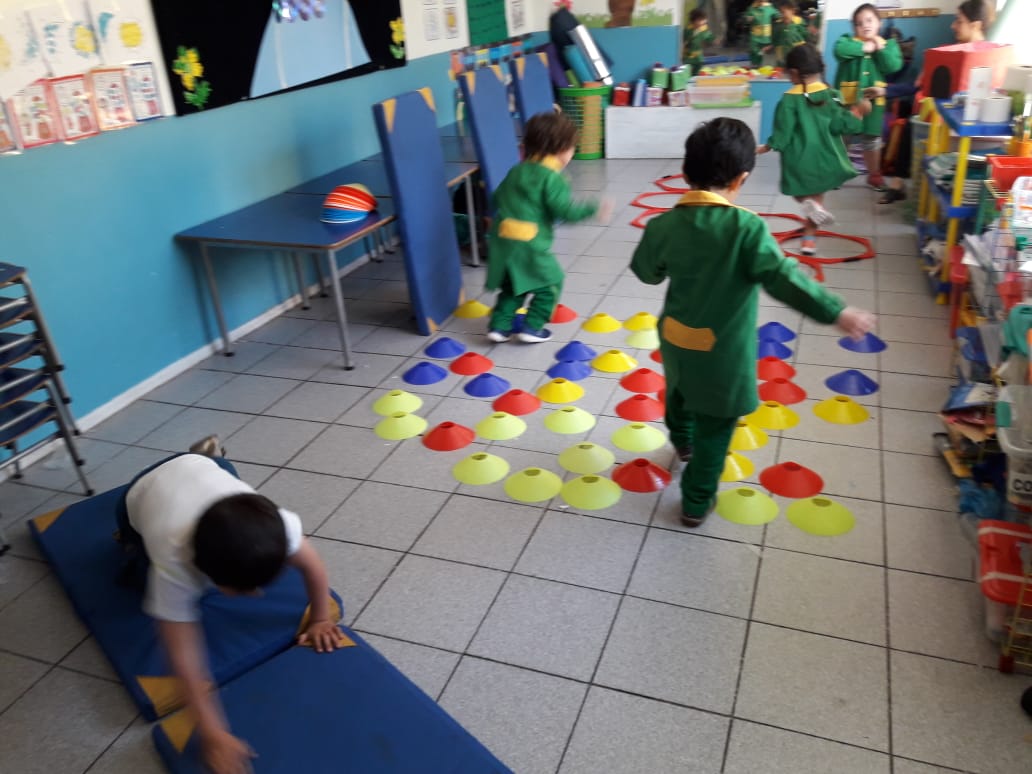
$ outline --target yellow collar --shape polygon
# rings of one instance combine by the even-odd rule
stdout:
[[[557,173],[562,171],[563,166],[559,159],[554,155],[549,155],[544,157],[532,159],[530,160],[541,165]]]
[[[820,83],[822,84],[812,84],[809,89],[807,89],[806,93],[811,94],[821,93],[829,88],[826,84]],[[789,94],[800,95],[804,93],[803,84],[797,84],[788,89],[785,93]]]
[[[735,206],[722,196],[705,190],[689,190],[681,197],[676,206],[705,206],[709,205],[718,206]]]
[[[704,23],[694,29],[695,32],[703,32],[708,31],[708,24]]]
[[[787,16],[784,24],[797,24],[801,23],[801,18],[798,16]]]

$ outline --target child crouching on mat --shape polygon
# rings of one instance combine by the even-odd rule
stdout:
[[[673,209],[650,220],[632,258],[631,269],[645,284],[658,284],[669,278],[659,324],[660,348],[667,383],[665,419],[671,441],[685,466],[681,474],[682,524],[697,528],[712,511],[727,450],[739,417],[753,411],[758,404],[756,371],[758,290],[762,287],[772,297],[824,324],[836,323],[846,334],[858,339],[873,327],[874,315],[851,307],[803,274],[795,260],[785,256],[760,215],[732,205],[755,164],[756,140],[747,125],[737,119],[719,118],[699,126],[686,140],[683,174],[690,189]]]
[[[331,616],[327,572],[315,549],[304,537],[298,515],[280,508],[235,476],[227,460],[214,458],[222,452],[216,438],[211,437],[191,447],[191,453],[177,455],[143,472],[132,482],[118,508],[118,538],[132,558],[126,569],[129,573],[146,571],[144,611],[154,618],[173,673],[182,680],[187,706],[195,714],[204,763],[213,774],[244,774],[251,771],[252,748],[231,733],[208,674],[203,628],[200,624],[200,597],[213,587],[228,595],[257,595],[289,564],[302,573],[310,602],[310,623],[298,640],[320,652],[334,651],[342,633]]]
[[[859,133],[863,126],[862,118],[871,108],[870,102],[865,100],[849,109],[843,106],[837,93],[823,82],[823,61],[816,49],[809,43],[792,48],[787,57],[787,70],[793,86],[783,95],[776,109],[772,133],[766,144],[756,149],[759,154],[777,150],[781,155],[780,191],[801,202],[805,221],[800,253],[809,257],[816,254],[816,230],[834,221],[832,214],[822,206],[825,193],[838,187],[858,174],[848,159],[842,137]]]
[[[601,221],[608,220],[612,204],[593,200],[578,202],[573,199],[570,185],[561,173],[574,155],[578,129],[571,119],[561,113],[540,113],[527,122],[524,139],[525,160],[512,168],[494,192],[496,213],[490,230],[486,288],[499,291],[489,322],[488,340],[498,343],[507,342],[515,332],[520,342],[533,343],[548,341],[553,334],[544,326],[550,319],[560,296],[564,273],[552,250],[554,225],[556,221],[577,222],[597,214]],[[516,311],[523,307],[528,296],[532,297],[521,329],[516,331]]]

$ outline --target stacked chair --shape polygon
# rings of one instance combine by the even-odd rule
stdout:
[[[68,408],[70,399],[60,375],[62,367],[32,289],[25,268],[0,262],[0,470],[13,465],[16,478],[21,476],[20,461],[46,443],[61,437],[64,442],[86,495],[93,493],[83,470],[83,461],[77,451],[73,437],[79,433]]]

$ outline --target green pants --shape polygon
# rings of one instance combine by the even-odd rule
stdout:
[[[763,49],[770,44],[770,41],[763,42],[755,40],[751,40],[750,45],[750,62],[752,67],[756,68],[763,65],[764,55]]]
[[[690,463],[685,466],[681,476],[682,508],[684,513],[701,516],[705,513],[717,491],[726,456],[738,418],[716,417],[692,411],[686,404],[681,393],[668,381],[667,387],[665,419],[671,442],[676,447],[693,446],[693,455]]]
[[[558,284],[533,290],[524,294],[514,294],[510,278],[506,276],[499,291],[489,324],[490,329],[506,332],[513,332],[515,315],[518,309],[527,305],[527,312],[522,328],[535,331],[541,329],[550,321],[561,292],[562,284]],[[532,297],[528,306],[525,302],[528,296]]]

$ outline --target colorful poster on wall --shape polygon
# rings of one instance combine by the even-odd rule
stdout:
[[[136,121],[145,121],[162,116],[163,110],[161,94],[157,86],[159,74],[157,69],[152,62],[131,63],[127,68],[127,79],[133,115]]]
[[[680,24],[680,12],[683,0],[573,0],[565,3],[575,15],[581,23],[590,28],[638,26],[666,26]]]
[[[406,41],[406,53],[409,60],[451,51],[469,45],[466,21],[466,11],[465,0],[402,0],[402,13],[405,21]]]
[[[33,32],[29,18],[25,12],[16,10],[0,11],[0,98],[8,98],[38,80],[47,76],[48,72],[46,63],[43,59],[41,50]]]
[[[88,69],[101,63],[97,41],[85,3],[81,0],[58,1],[31,8],[28,12],[36,39],[39,44],[51,75],[57,77],[82,73]]]
[[[77,74],[49,80],[60,123],[62,139],[70,142],[98,134],[98,128],[85,76],[81,74]]]
[[[470,43],[475,46],[485,46],[503,41],[509,36],[506,18],[506,0],[467,0],[467,12],[469,28]]]
[[[11,119],[16,124],[22,148],[31,148],[55,142],[60,138],[56,110],[53,104],[50,92],[44,80],[40,80],[15,93],[8,101]]]
[[[124,128],[136,123],[132,113],[128,87],[126,82],[125,71],[121,68],[98,68],[90,72],[90,81],[99,129],[105,131]]]
[[[328,0],[319,3],[312,0],[223,0],[217,3],[203,0],[153,0],[154,11],[177,114],[183,114],[228,105],[243,100],[405,65],[406,41],[400,0]]]
[[[0,154],[5,153],[12,153],[18,150],[17,135],[14,125],[9,116],[9,112],[6,104],[0,100]]]

